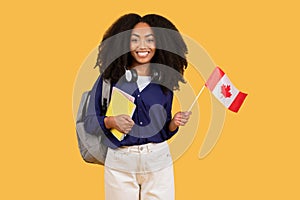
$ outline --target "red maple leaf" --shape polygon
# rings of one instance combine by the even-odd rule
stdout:
[[[224,85],[224,83],[221,87],[221,92],[225,98],[230,98],[232,95],[233,94],[229,91],[231,90],[230,85]]]

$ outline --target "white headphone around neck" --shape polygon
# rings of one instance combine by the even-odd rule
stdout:
[[[128,70],[124,65],[125,71],[125,78],[127,82],[136,82],[138,78],[138,74],[136,70],[134,69],[132,69]],[[154,68],[152,68],[151,71],[151,80],[154,81],[160,81],[161,79],[161,75],[160,71]]]

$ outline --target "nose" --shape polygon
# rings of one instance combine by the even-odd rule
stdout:
[[[146,48],[146,44],[145,40],[141,40],[139,46],[139,48]]]

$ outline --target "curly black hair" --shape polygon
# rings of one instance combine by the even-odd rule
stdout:
[[[179,82],[186,83],[183,77],[184,71],[187,67],[188,63],[186,57],[187,51],[187,47],[181,35],[175,25],[167,19],[157,14],[149,14],[142,17],[137,14],[131,13],[122,16],[112,24],[108,30],[106,31],[98,48],[98,55],[95,67],[99,67],[102,75],[104,79],[109,79],[115,83],[125,74],[125,67],[130,67],[132,63],[133,59],[130,53],[130,40],[131,32],[135,25],[141,22],[147,23],[153,30],[156,42],[156,50],[155,54],[151,60],[151,63],[161,64],[174,69],[175,70],[180,73],[173,73],[170,75],[169,70],[164,70],[163,68],[159,68],[162,79],[161,77],[160,83],[165,91],[167,87],[173,90],[179,89]]]

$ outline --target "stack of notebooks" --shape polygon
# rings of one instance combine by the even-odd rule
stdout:
[[[113,87],[110,104],[109,104],[106,115],[109,116],[114,116],[122,114],[128,114],[131,118],[135,110],[136,106],[134,103],[135,98],[134,97],[119,89],[115,87]],[[111,129],[111,133],[120,141],[124,139],[125,134],[120,132],[119,131],[115,129]]]

